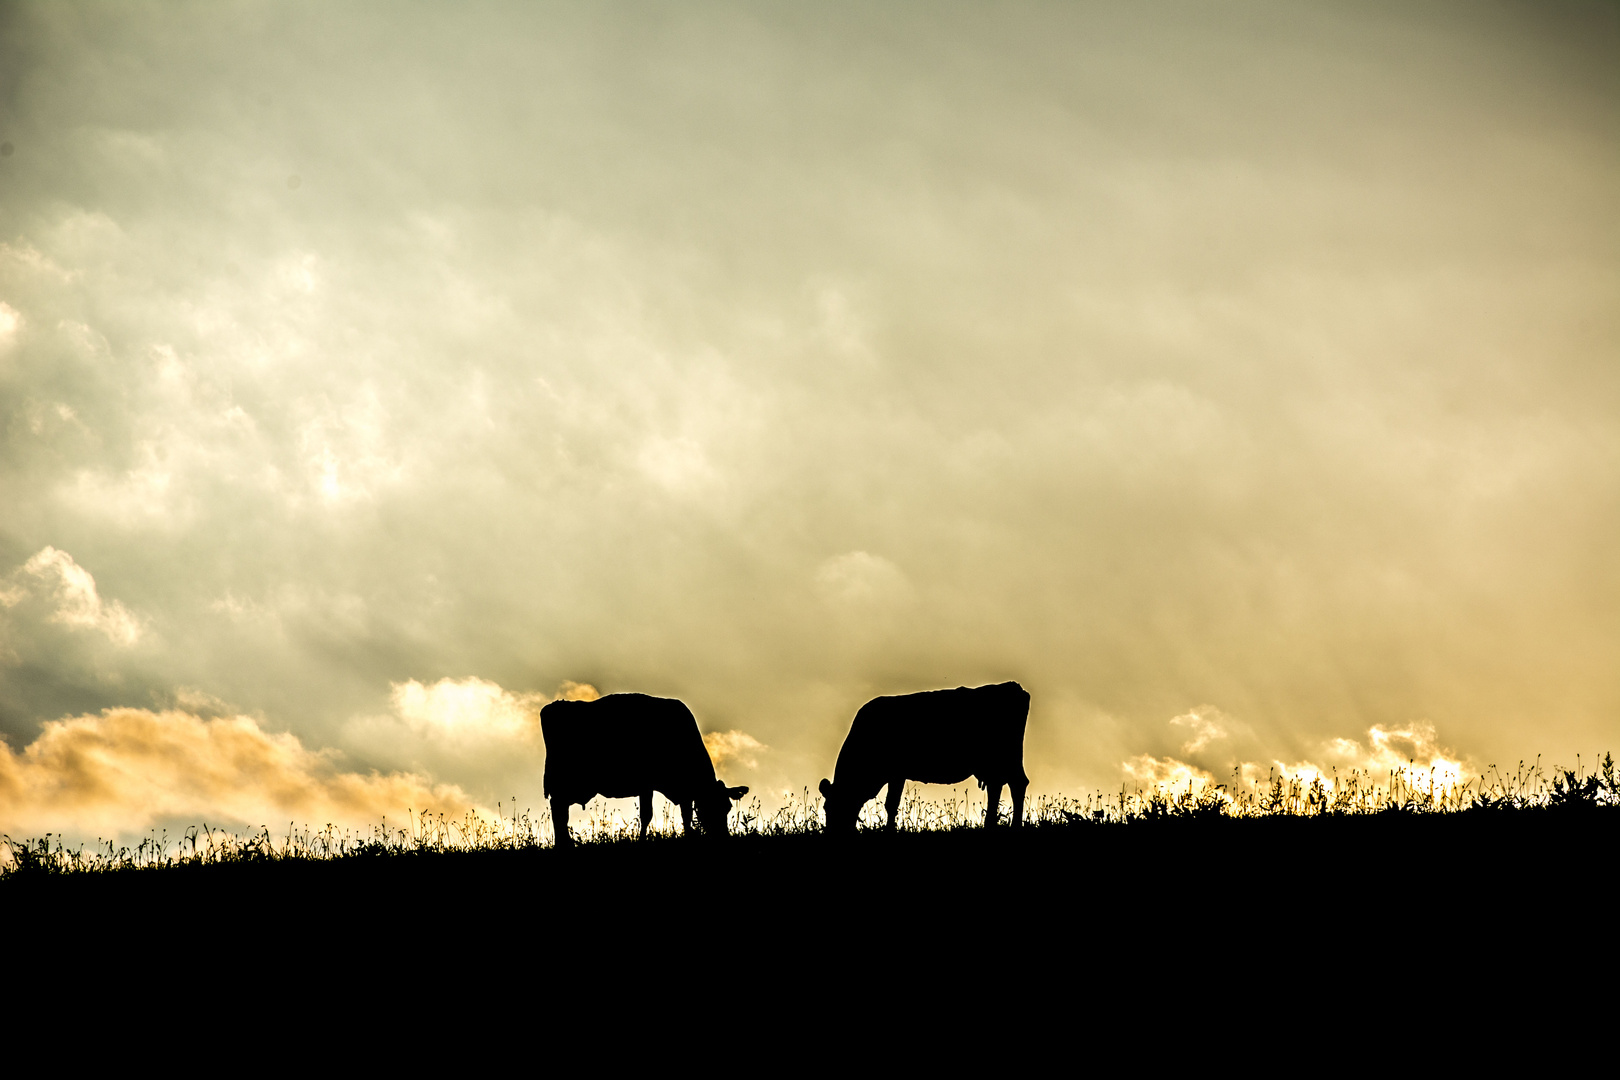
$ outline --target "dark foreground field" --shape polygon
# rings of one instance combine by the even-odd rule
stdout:
[[[1611,952],[1615,892],[1609,881],[1620,836],[1620,807],[1592,806],[1447,813],[1045,824],[1033,828],[861,834],[842,842],[819,835],[666,838],[554,848],[383,854],[328,860],[259,860],[95,873],[13,873],[0,884],[11,966],[68,962],[87,977],[79,993],[128,992],[128,977],[162,972],[211,987],[288,975],[315,994],[362,980],[370,992],[477,986],[584,996],[685,994],[699,987],[787,1001],[830,992],[881,1008],[920,996],[957,1006],[1054,986],[1079,1008],[1146,985],[1173,995],[1262,993],[1285,1005],[1354,986],[1397,996],[1482,979],[1502,987],[1549,987]]]

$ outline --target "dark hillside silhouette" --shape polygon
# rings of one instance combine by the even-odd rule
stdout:
[[[653,817],[652,795],[656,791],[680,806],[685,830],[694,832],[694,813],[703,832],[725,836],[731,803],[747,793],[748,787],[729,788],[718,778],[692,713],[682,701],[626,692],[588,701],[554,700],[541,710],[541,728],[546,747],[544,793],[550,801],[557,845],[566,847],[573,842],[568,832],[569,806],[586,804],[596,796],[640,799],[640,836],[644,838]]]
[[[169,982],[232,1004],[287,982],[336,1010],[379,1003],[393,1019],[386,1038],[416,1046],[414,1004],[441,1000],[436,987],[493,987],[523,1007],[563,997],[602,1005],[540,1026],[544,1038],[568,1042],[595,1017],[610,1017],[621,1041],[634,1039],[649,1010],[642,987],[664,987],[688,1024],[687,1001],[728,1001],[740,1027],[786,1025],[815,1040],[861,1023],[892,1024],[906,1009],[926,1015],[929,1044],[950,1049],[958,1026],[981,1030],[987,1013],[1011,1023],[1053,1009],[1061,1015],[1019,1037],[1116,1038],[1122,1025],[1151,1025],[1159,1039],[1181,1039],[1190,1024],[1230,1021],[1223,1035],[1323,1023],[1341,1043],[1345,1024],[1389,1038],[1374,1022],[1428,1032],[1424,1001],[1451,994],[1478,1010],[1510,1010],[1576,993],[1607,969],[1613,899],[1602,875],[1620,841],[1620,810],[1605,805],[1588,811],[1520,810],[1235,819],[1182,817],[1103,824],[1027,824],[1020,831],[860,832],[837,844],[812,831],[696,845],[675,837],[510,850],[362,855],[327,861],[270,859],[100,873],[22,873],[0,880],[0,914],[8,921],[8,982],[20,999],[37,973],[62,972],[72,983],[47,1004],[115,1014]]]
[[[147,1001],[189,1018],[193,999],[246,1009],[255,1053],[269,1017],[307,1001],[334,1016],[374,1010],[363,1037],[417,1051],[425,1008],[468,986],[497,990],[499,1026],[543,1039],[547,1045],[586,1045],[606,1061],[639,1038],[650,1014],[692,1026],[691,1002],[726,1002],[733,1028],[811,1040],[809,1053],[884,1037],[953,1054],[965,1031],[1032,1045],[1048,1034],[1081,1055],[1089,1043],[1249,1056],[1307,1035],[1340,1055],[1364,1038],[1381,1050],[1411,1037],[1454,1052],[1459,1035],[1525,1037],[1528,1010],[1552,1011],[1571,1038],[1604,1028],[1578,1020],[1606,1002],[1613,903],[1606,875],[1620,842],[1620,775],[1606,756],[1597,775],[1535,767],[1473,784],[1464,797],[1416,797],[1405,785],[1327,802],[1285,787],[1257,801],[1168,795],[1094,802],[1035,799],[1020,830],[989,833],[955,814],[902,813],[900,831],[865,829],[829,844],[813,798],[785,817],[747,821],[728,844],[700,844],[631,829],[556,851],[525,814],[477,847],[460,846],[442,830],[379,832],[355,842],[326,833],[166,849],[162,843],[92,855],[43,840],[11,842],[0,886],[11,1002],[114,1018]],[[648,1009],[647,988],[663,988],[668,1007]],[[590,1008],[544,1009],[559,1000],[589,1003]]]
[[[995,824],[1002,786],[1010,787],[1014,826],[1022,825],[1024,797],[1029,781],[1023,767],[1023,741],[1031,697],[1016,681],[973,688],[964,687],[872,699],[857,712],[836,763],[834,780],[822,779],[819,789],[825,800],[828,833],[853,833],[861,808],[887,784],[887,829],[893,831],[906,780],[953,785],[974,776],[987,791],[986,827]]]

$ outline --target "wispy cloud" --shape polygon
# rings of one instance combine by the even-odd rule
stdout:
[[[858,614],[866,614],[901,603],[913,595],[913,589],[906,576],[895,563],[885,557],[862,550],[856,550],[829,558],[820,564],[814,574],[815,585],[823,600],[837,608]]]
[[[1170,720],[1170,725],[1189,729],[1192,737],[1182,746],[1183,752],[1194,753],[1200,751],[1213,742],[1226,739],[1239,730],[1246,730],[1213,706],[1203,705]]]

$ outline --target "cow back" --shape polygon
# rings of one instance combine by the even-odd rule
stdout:
[[[1011,682],[974,688],[965,687],[875,698],[859,709],[839,756],[835,772],[836,783],[885,783],[898,778],[930,783],[958,783],[970,776],[1011,778],[1022,775],[1023,743],[1030,697],[1018,683]]]

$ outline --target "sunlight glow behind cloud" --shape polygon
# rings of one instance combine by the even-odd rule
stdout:
[[[538,694],[513,694],[486,680],[471,677],[458,681],[446,678],[428,686],[412,680],[392,686],[391,699],[395,710],[404,721],[416,730],[455,740],[475,740],[489,737],[532,739],[539,735],[539,710],[549,698]]]
[[[759,755],[770,748],[744,731],[732,730],[724,732],[708,732],[703,735],[703,742],[717,770],[732,762],[748,768],[757,767]]]
[[[1185,758],[1139,754],[1122,762],[1120,768],[1127,785],[1143,790],[1166,789],[1196,793],[1221,787],[1230,795],[1239,791],[1260,792],[1275,779],[1309,782],[1319,779],[1330,792],[1359,774],[1361,783],[1386,784],[1393,775],[1419,790],[1442,789],[1457,786],[1478,777],[1481,770],[1441,745],[1434,725],[1414,722],[1392,728],[1377,724],[1366,730],[1366,742],[1337,736],[1320,742],[1307,758],[1288,761],[1269,755],[1251,730],[1207,705],[1171,719],[1170,725],[1192,729],[1196,736],[1180,748]],[[1241,736],[1238,746],[1213,746],[1235,733]]]

